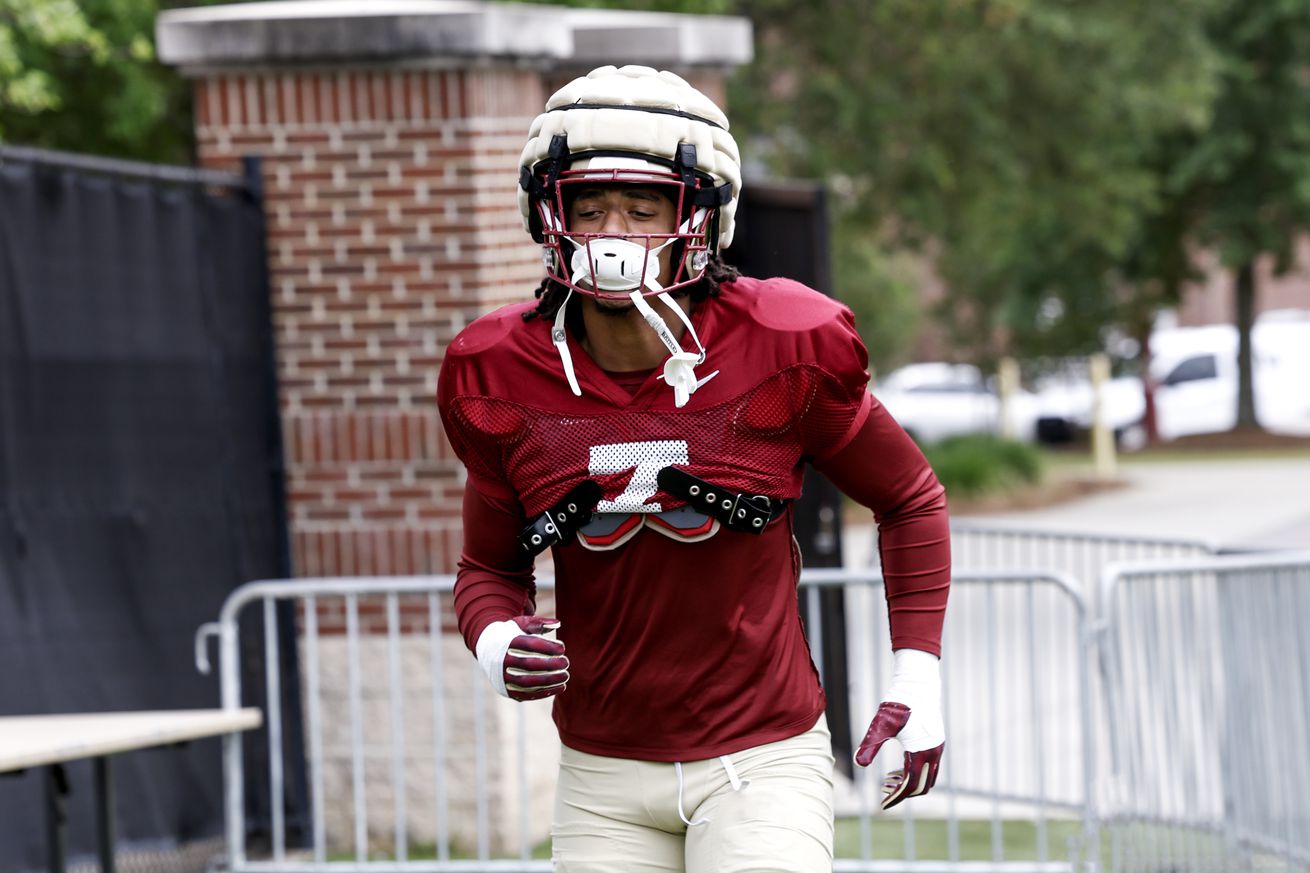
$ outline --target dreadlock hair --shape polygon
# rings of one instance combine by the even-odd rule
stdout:
[[[710,255],[706,268],[697,283],[671,293],[676,297],[689,294],[692,303],[698,303],[706,299],[715,298],[720,294],[720,286],[737,280],[742,275],[738,269],[724,261],[717,253]],[[535,296],[539,301],[537,307],[521,314],[525,322],[538,318],[552,320],[568,296],[569,290],[565,285],[547,276],[535,291]]]

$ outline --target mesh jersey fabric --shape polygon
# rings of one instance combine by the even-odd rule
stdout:
[[[451,443],[470,470],[465,503],[466,544],[455,595],[461,630],[471,645],[486,623],[533,610],[531,565],[513,541],[521,526],[587,476],[601,483],[611,505],[634,512],[653,512],[681,505],[653,484],[638,494],[633,482],[673,455],[693,474],[731,489],[790,499],[798,494],[803,460],[831,458],[852,440],[875,407],[867,391],[866,353],[846,308],[792,281],[743,279],[724,286],[721,295],[697,306],[691,317],[709,353],[697,376],[719,373],[678,410],[669,388],[653,376],[632,394],[615,385],[578,346],[573,351],[583,397],[570,394],[543,321],[523,322],[527,305],[507,307],[472,324],[452,345],[440,376],[438,401]],[[594,754],[668,761],[713,757],[806,731],[825,706],[797,610],[796,584],[801,566],[788,511],[758,536],[724,529],[701,543],[678,542],[644,529],[615,551],[591,552],[574,543],[554,549],[557,618],[572,664],[570,686],[554,701],[554,717],[565,745]],[[906,495],[892,494],[887,504],[903,502]]]
[[[795,576],[799,561],[791,566],[762,565],[754,559],[781,556],[783,543],[770,538],[791,525],[789,516],[768,527],[763,541],[740,541],[748,535],[724,531],[695,548],[644,530],[614,553],[589,552],[575,545],[554,550],[558,574],[579,584],[559,587],[555,615],[562,617],[575,679],[554,705],[561,736],[569,747],[598,754],[654,760],[696,760],[791,736],[795,721],[822,704],[795,608]],[[893,648],[911,647],[938,654],[950,578],[950,545],[944,493],[918,449],[876,402],[855,440],[821,466],[837,485],[876,511]],[[460,629],[471,649],[487,623],[535,611],[531,560],[524,551],[504,548],[526,521],[518,502],[484,495],[470,483],[464,498],[465,541],[454,601]],[[683,642],[666,645],[665,636],[676,636]]]

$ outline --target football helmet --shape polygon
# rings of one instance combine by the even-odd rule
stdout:
[[[608,299],[631,300],[670,352],[662,377],[674,388],[678,407],[703,383],[692,371],[704,358],[704,349],[684,313],[667,294],[699,281],[713,253],[731,243],[740,188],[740,156],[725,115],[709,98],[675,74],[642,66],[601,67],[557,90],[533,123],[520,163],[519,203],[526,230],[542,245],[547,276],[572,292]],[[676,219],[672,232],[636,234],[581,232],[569,226],[569,207],[578,192],[601,185],[639,185],[660,191],[674,204]],[[643,298],[655,295],[685,323],[700,353],[684,352],[664,321]],[[563,332],[564,304],[558,311],[552,335],[573,394],[580,395]],[[668,279],[661,280],[661,253],[670,246]]]

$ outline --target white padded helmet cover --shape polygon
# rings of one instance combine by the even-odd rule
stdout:
[[[556,134],[566,134],[570,153],[605,150],[657,156],[672,161],[680,143],[692,143],[696,149],[698,171],[708,174],[717,185],[730,184],[732,199],[720,208],[719,248],[727,248],[732,241],[735,211],[741,187],[740,156],[725,115],[709,98],[674,73],[634,64],[619,68],[605,65],[557,90],[533,124],[519,165],[531,168],[549,157],[550,142]],[[647,109],[671,110],[685,115],[617,108],[553,110],[576,104],[596,104]],[[520,188],[518,197],[526,228],[531,208],[528,193]]]

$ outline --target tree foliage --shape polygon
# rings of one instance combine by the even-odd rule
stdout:
[[[191,154],[190,86],[180,76],[155,60],[153,31],[155,19],[162,6],[197,4],[165,3],[149,0],[0,0],[0,140],[12,143],[148,160],[186,162]]]
[[[1206,22],[1208,38],[1222,60],[1220,82],[1211,125],[1166,142],[1168,186],[1182,219],[1180,234],[1218,255],[1232,275],[1236,302],[1235,320],[1240,331],[1238,424],[1256,425],[1250,333],[1255,311],[1257,259],[1269,256],[1278,272],[1293,266],[1295,242],[1310,230],[1310,0],[1263,0],[1259,3],[1226,0]]]
[[[1149,161],[1158,139],[1178,131],[1205,129],[1219,63],[1203,29],[1210,0],[1141,4],[1120,0],[960,0],[811,4],[797,0],[763,0],[749,4],[758,26],[759,58],[733,91],[773,164],[787,172],[836,180],[850,214],[889,250],[914,249],[929,257],[950,292],[942,314],[953,327],[958,347],[981,359],[1017,349],[1031,353],[1086,350],[1100,345],[1099,327],[1114,319],[1120,305],[1123,261],[1140,241],[1144,219],[1164,207],[1163,181]]]
[[[1229,0],[1208,23],[1209,39],[1222,55],[1221,87],[1214,105],[1213,123],[1175,145],[1176,157],[1171,181],[1176,191],[1187,193],[1196,203],[1198,239],[1218,252],[1224,264],[1236,268],[1265,253],[1275,256],[1279,267],[1291,266],[1294,242],[1310,223],[1310,83],[1310,0],[1263,0],[1259,4]]]
[[[931,266],[948,293],[939,313],[960,355],[985,363],[1001,354],[1056,355],[1100,349],[1108,326],[1141,334],[1160,307],[1175,303],[1192,270],[1189,249],[1195,194],[1176,180],[1166,144],[1207,137],[1225,61],[1208,25],[1230,0],[1172,0],[1148,5],[1125,0],[880,0],[876,1],[739,0],[731,10],[715,0],[651,3],[591,0],[584,5],[745,14],[755,22],[757,58],[732,80],[733,128],[753,164],[765,163],[777,176],[821,179],[833,190],[837,293],[855,308],[876,359],[885,366],[904,353],[916,322],[909,304],[922,277],[905,263],[909,251]]]
[[[871,365],[876,373],[886,371],[909,355],[925,318],[920,305],[922,287],[925,281],[924,266],[903,252],[891,251],[870,236],[862,225],[845,217],[838,211],[832,236],[835,287],[830,290],[853,310],[857,327],[870,352]]]
[[[925,264],[948,293],[940,312],[961,355],[983,363],[1000,353],[1067,354],[1098,348],[1108,325],[1143,336],[1159,308],[1177,303],[1202,248],[1218,253],[1248,298],[1255,294],[1253,263],[1263,255],[1290,266],[1294,242],[1310,221],[1310,0],[1161,0],[874,0],[539,0],[576,6],[749,16],[755,25],[757,58],[730,80],[734,131],[751,166],[766,165],[776,177],[822,179],[832,191],[836,293],[852,305],[881,367],[903,355],[922,315],[914,310]],[[0,140],[143,159],[186,161],[191,150],[190,85],[154,60],[153,26],[161,8],[216,0],[0,0]]]
[[[577,8],[599,8],[696,14],[745,14],[740,0],[516,0],[520,2],[550,5],[559,5]]]

